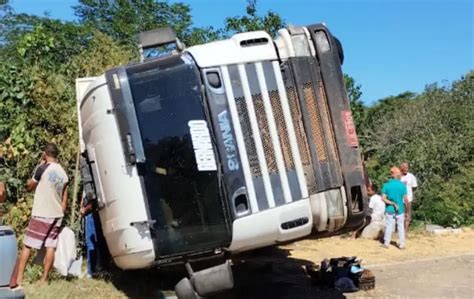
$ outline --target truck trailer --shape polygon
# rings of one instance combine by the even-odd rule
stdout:
[[[364,223],[367,209],[366,185],[357,137],[344,84],[341,66],[344,57],[341,43],[330,32],[324,23],[300,27],[292,26],[279,30],[276,39],[263,31],[240,33],[228,39],[185,48],[169,28],[140,33],[139,47],[142,58],[140,62],[113,68],[98,77],[76,79],[77,103],[81,148],[85,163],[82,171],[85,191],[98,200],[101,226],[111,255],[116,265],[124,270],[184,264],[191,278],[185,278],[175,287],[180,297],[204,295],[233,286],[230,259],[237,253],[279,244],[311,236],[323,237],[357,229]],[[202,259],[222,260],[224,264],[194,273],[191,264]],[[148,49],[172,45],[175,49],[166,55],[145,59]]]

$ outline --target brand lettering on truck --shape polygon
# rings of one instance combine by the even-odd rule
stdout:
[[[219,123],[220,128],[224,142],[224,144],[226,151],[227,163],[229,170],[234,171],[239,170],[239,164],[237,159],[237,155],[235,143],[233,136],[231,132],[231,128],[229,120],[227,115],[227,111],[225,110],[218,115]]]
[[[213,171],[217,170],[216,162],[209,131],[206,121],[202,120],[192,120],[188,122],[190,130],[191,137],[197,165],[198,171]]]
[[[344,124],[346,131],[346,137],[348,144],[352,147],[357,147],[359,146],[358,137],[357,139],[356,129],[354,124],[352,115],[350,110],[343,110],[341,113]]]

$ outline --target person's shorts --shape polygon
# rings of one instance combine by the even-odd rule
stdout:
[[[62,218],[49,218],[39,217],[33,216],[29,223],[28,227],[27,227],[23,244],[28,247],[34,248],[40,250],[43,246],[45,247],[56,248],[58,241],[58,237],[61,228]]]

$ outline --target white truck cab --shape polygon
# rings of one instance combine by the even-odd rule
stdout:
[[[298,239],[313,234],[322,236],[358,228],[364,221],[367,208],[365,180],[357,139],[344,86],[341,64],[343,57],[341,45],[323,24],[281,29],[275,39],[262,31],[237,34],[229,39],[191,47],[163,57],[111,69],[95,78],[81,78],[76,80],[81,143],[90,192],[99,200],[101,225],[111,254],[116,264],[124,270],[181,263],[212,257],[227,258],[236,253]],[[153,44],[151,35],[145,35],[143,45],[162,45],[161,41]],[[193,282],[193,287],[202,297],[206,291]]]

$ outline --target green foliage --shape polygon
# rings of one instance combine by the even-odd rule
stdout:
[[[74,171],[78,148],[77,121],[75,90],[75,81],[76,77],[95,76],[109,68],[129,62],[136,57],[136,52],[129,47],[119,45],[108,36],[87,26],[43,18],[11,15],[1,20],[0,24],[9,31],[2,35],[5,42],[0,49],[1,58],[0,65],[0,180],[7,183],[9,201],[6,205],[7,213],[4,220],[18,232],[18,241],[21,242],[24,229],[30,216],[33,196],[25,192],[24,183],[32,175],[32,171],[39,160],[41,149],[48,142],[55,142],[60,150],[59,160],[67,172],[72,186],[74,179]],[[26,276],[32,278],[40,273],[37,267],[28,266]],[[78,211],[68,210],[67,215],[77,215]],[[70,187],[69,204],[74,195]],[[70,223],[72,227],[78,223]]]
[[[362,86],[356,83],[354,79],[350,76],[344,73],[343,77],[347,94],[350,102],[352,106],[352,104],[362,104],[361,95],[362,97]]]
[[[143,31],[154,29],[158,27],[163,27],[170,26],[177,32],[184,32],[191,24],[191,19],[189,6],[179,3],[170,4],[166,1],[145,0],[143,1],[108,1],[80,0],[78,5],[74,7],[76,15],[80,18],[81,22],[94,28],[120,42],[131,44],[135,43],[134,36]]]
[[[228,35],[232,35],[232,34],[250,31],[264,30],[273,36],[276,36],[278,30],[285,26],[283,19],[277,14],[271,11],[267,12],[267,14],[263,16],[257,15],[257,0],[248,0],[246,10],[246,15],[242,16],[229,17],[225,19],[225,31]]]
[[[136,45],[136,35],[141,32],[154,29],[161,27],[169,27],[173,28],[183,42],[188,45],[192,45],[216,39],[220,37],[220,31],[215,31],[212,27],[200,28],[196,28],[192,27],[190,8],[188,5],[181,3],[169,3],[163,0],[158,1],[154,0],[132,1],[107,1],[81,0],[78,5],[74,7],[76,16],[78,16],[82,23],[101,32],[122,44],[131,45]]]
[[[18,43],[18,39],[23,38],[24,34],[32,31],[34,27],[41,24],[45,25],[49,22],[55,20],[51,20],[46,17],[24,14],[16,14],[10,6],[6,5],[0,12],[0,49],[2,56],[13,56],[17,54],[16,44]]]
[[[415,211],[414,217],[420,220],[429,221],[443,225],[456,225],[474,223],[473,170],[474,136],[474,72],[470,72],[466,77],[448,86],[429,85],[419,96],[409,92],[382,100],[367,110],[368,119],[365,132],[369,137],[364,149],[370,176],[379,182],[384,182],[388,175],[389,167],[409,160],[413,172],[417,176],[420,186],[415,194],[416,201],[414,205]]]
[[[6,223],[10,226],[17,232],[23,232],[25,228],[25,224],[27,224],[31,214],[32,202],[32,198],[30,194],[27,198],[21,198],[14,204],[9,204],[9,212],[6,218]],[[23,240],[24,235],[17,235],[18,244],[21,244]]]
[[[474,217],[473,213],[474,209],[474,165],[471,161],[469,164],[460,168],[459,173],[455,174],[448,180],[444,180],[438,176],[435,176],[427,182],[428,186],[425,186],[424,194],[420,194],[421,200],[415,204],[415,217],[422,220],[435,223],[452,226],[457,226],[474,224]]]
[[[216,30],[211,26],[207,27],[199,28],[193,28],[187,32],[184,39],[183,40],[187,47],[188,46],[197,45],[221,39],[224,37],[223,30],[219,29]]]
[[[24,184],[39,159],[42,146],[48,142],[55,142],[60,149],[59,160],[68,173],[72,184],[78,143],[75,92],[75,77],[98,75],[108,68],[128,62],[133,58],[133,51],[126,47],[117,45],[111,38],[97,31],[90,31],[86,27],[69,23],[48,20],[43,23],[32,27],[20,36],[10,42],[8,58],[0,60],[0,125],[0,180],[7,183],[10,203],[10,213],[5,216],[17,231],[23,231],[31,209],[32,196],[25,193]]]
[[[211,27],[193,27],[190,6],[178,2],[170,3],[164,0],[124,1],[108,1],[80,0],[78,5],[74,7],[75,13],[83,24],[94,28],[111,37],[120,44],[135,45],[137,34],[143,31],[155,29],[161,27],[170,27],[174,29],[178,36],[186,45],[190,46],[215,40],[241,32],[257,30],[264,30],[275,36],[278,29],[284,27],[284,22],[278,14],[270,11],[263,16],[257,15],[257,0],[249,0],[246,9],[246,15],[225,18],[225,29],[215,29]]]
[[[125,45],[119,45],[108,36],[98,31],[93,31],[91,40],[85,49],[77,55],[71,58],[67,70],[66,69],[68,78],[86,77],[99,75],[104,72],[104,70],[128,63],[137,58],[135,49]]]

